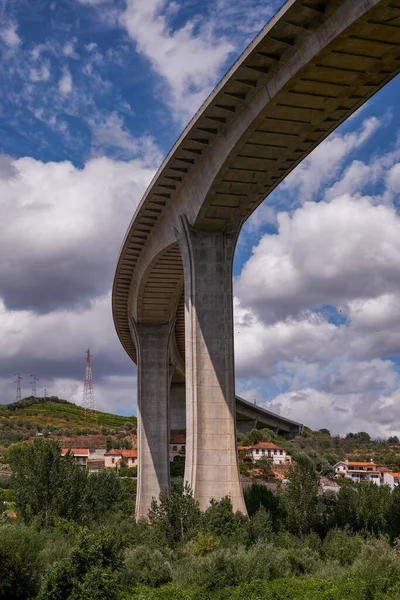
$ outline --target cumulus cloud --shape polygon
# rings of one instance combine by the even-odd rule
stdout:
[[[47,388],[47,392],[80,403],[84,374],[84,350],[89,346],[93,354],[93,366],[97,407],[106,410],[117,410],[126,414],[133,414],[136,394],[136,369],[118,341],[112,320],[110,290],[119,247],[129,221],[146,187],[154,174],[154,168],[149,157],[123,162],[114,161],[103,157],[90,160],[81,170],[68,163],[44,163],[28,158],[16,160],[2,156],[0,160],[0,209],[3,217],[0,228],[0,339],[8,341],[0,347],[0,402],[12,402],[14,392],[12,374],[20,370],[24,376],[22,393],[29,394],[29,374],[38,373],[41,388]]]
[[[169,87],[168,102],[175,116],[181,121],[187,121],[211,90],[223,66],[234,47],[224,36],[219,38],[214,35],[214,27],[210,22],[188,21],[181,27],[174,29],[165,13],[167,6],[166,0],[150,0],[146,2],[139,2],[128,0],[125,11],[121,16],[121,21],[131,38],[136,42],[138,51],[149,59],[154,70],[163,77]]]
[[[266,404],[268,409],[275,411],[297,421],[304,422],[313,429],[328,427],[332,433],[343,435],[352,431],[366,431],[377,437],[387,437],[391,435],[399,435],[400,431],[399,421],[400,415],[400,392],[396,391],[388,396],[383,396],[373,399],[367,399],[361,394],[349,394],[345,397],[311,388],[306,388],[277,396],[271,403]]]
[[[42,314],[58,308],[87,306],[91,298],[104,293],[110,288],[117,253],[128,223],[146,187],[154,173],[154,165],[149,165],[149,157],[120,163],[103,157],[90,160],[81,170],[68,162],[56,163],[45,163],[29,158],[8,161],[9,169],[2,169],[0,176],[0,203],[2,218],[0,228],[0,294],[8,309],[28,309]]]
[[[121,155],[121,158],[130,158],[134,155],[140,154],[145,157],[149,164],[154,165],[161,163],[162,155],[155,142],[151,136],[146,136],[139,138],[134,137],[125,125],[123,119],[115,112],[106,115],[102,114],[94,118],[90,118],[89,122],[92,132],[92,146],[94,151],[103,154],[111,149],[117,149]]]
[[[343,162],[349,154],[362,146],[378,129],[384,123],[384,119],[379,119],[376,117],[370,117],[364,121],[360,130],[351,132],[344,134],[334,134],[317,147],[285,180],[282,185],[282,192],[289,190],[296,193],[304,201],[315,199],[323,184],[325,185],[336,177]]]
[[[325,200],[329,200],[346,193],[353,194],[359,193],[366,185],[376,182],[400,155],[398,150],[388,152],[380,157],[376,157],[368,164],[356,159],[348,166],[348,162],[352,154],[364,146],[381,127],[387,126],[390,121],[390,113],[380,118],[374,116],[365,119],[357,130],[347,133],[335,132],[317,147],[282,183],[272,194],[253,214],[247,222],[244,229],[244,236],[251,235],[265,225],[277,226],[277,214],[283,210],[290,210],[309,201],[316,201],[322,193]]]
[[[39,68],[33,67],[30,70],[29,76],[31,81],[35,82],[39,82],[48,81],[50,77],[50,67],[48,62],[44,62]]]
[[[17,32],[17,25],[14,23],[10,23],[9,25],[1,29],[0,30],[0,38],[9,48],[14,49],[18,48],[22,41]]]
[[[71,93],[73,88],[71,72],[67,69],[64,69],[63,75],[60,79],[58,84],[58,88],[61,94],[63,95],[67,95]]]
[[[327,202],[308,202],[292,214],[282,213],[278,215],[278,233],[274,235],[265,235],[255,248],[236,283],[236,292],[242,304],[253,307],[256,311],[267,322],[297,314],[308,307],[329,304],[337,305],[353,299],[368,299],[399,290],[400,284],[400,218],[392,206],[376,205],[367,197],[358,199],[346,195]]]
[[[96,405],[101,409],[108,409],[112,406],[124,411],[130,409],[132,414],[136,388],[136,378],[134,365],[124,352],[117,338],[112,320],[110,301],[110,292],[103,297],[93,300],[87,308],[76,311],[61,308],[43,316],[28,310],[11,311],[6,309],[3,303],[0,303],[0,337],[8,341],[0,349],[0,402],[9,402],[12,398],[10,374],[19,369],[23,376],[23,395],[29,395],[29,373],[37,372],[40,380],[40,390],[46,388],[48,395],[55,395],[81,403],[85,361],[84,350],[89,346],[93,355],[93,371],[95,386]]]

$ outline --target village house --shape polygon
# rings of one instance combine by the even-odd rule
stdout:
[[[262,459],[270,459],[274,465],[278,465],[291,463],[291,457],[287,453],[285,449],[273,443],[267,442],[260,442],[252,446],[246,448],[246,458],[255,461]]]
[[[346,460],[344,461],[340,461],[334,465],[335,472],[337,477],[346,477],[356,482],[365,481],[372,482],[378,485],[381,485],[381,474],[376,464],[371,461],[367,462],[351,461]]]
[[[68,453],[69,453],[74,456],[75,461],[86,468],[89,455],[89,449],[85,448],[62,448],[61,453],[62,456],[64,456]]]
[[[392,490],[399,486],[400,480],[400,473],[389,472],[385,472],[383,476],[383,480],[384,484],[388,485]]]
[[[171,462],[177,457],[185,458],[186,446],[186,439],[182,437],[183,438],[173,438],[170,440],[169,451],[169,458]]]
[[[137,450],[111,449],[104,454],[105,466],[107,468],[116,468],[122,460],[126,462],[128,467],[136,467],[138,455],[137,454]]]

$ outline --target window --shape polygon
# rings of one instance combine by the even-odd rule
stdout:
[[[257,448],[256,450],[256,454],[259,454],[259,450]]]
[[[115,458],[112,458],[112,461],[111,461],[113,465],[115,462]]]
[[[283,455],[283,450],[280,450],[280,455]]]
[[[177,446],[175,445],[174,444],[172,450],[175,451],[177,451]]]
[[[184,451],[185,449],[185,445],[181,445],[181,451]]]
[[[262,454],[264,455],[265,454],[265,450],[263,448],[262,450]]]

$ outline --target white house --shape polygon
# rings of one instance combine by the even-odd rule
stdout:
[[[89,458],[89,449],[85,448],[62,448],[61,453],[62,456],[64,456],[69,452],[79,464],[85,467],[87,466],[88,456]]]
[[[334,468],[337,476],[340,477],[340,476],[348,478],[356,482],[365,481],[372,482],[378,485],[382,484],[381,483],[380,473],[376,464],[371,461],[370,462],[346,461],[341,461],[335,464]]]
[[[186,449],[186,439],[182,437],[183,438],[172,438],[170,441],[169,451],[169,455],[170,461],[174,460],[175,457],[179,457],[183,458],[185,457]]]
[[[396,473],[391,472],[387,473],[384,473],[383,478],[384,484],[388,485],[392,490],[399,486],[400,482],[400,473]]]
[[[128,467],[133,467],[137,466],[137,450],[111,449],[104,454],[105,468],[116,468],[122,459],[127,463]]]
[[[247,448],[246,451],[246,458],[249,458],[255,461],[262,459],[270,459],[275,465],[291,463],[291,458],[289,454],[287,454],[286,450],[280,447],[273,443],[267,442],[260,442],[256,444]]]

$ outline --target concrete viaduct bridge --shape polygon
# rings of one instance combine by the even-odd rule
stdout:
[[[202,508],[206,508],[211,499],[230,495],[234,509],[246,513],[238,473],[235,434],[235,412],[232,283],[232,264],[236,241],[242,224],[287,175],[324,139],[400,71],[400,0],[289,0],[249,46],[211,94],[186,128],[162,164],[136,211],[124,240],[117,264],[112,297],[115,326],[122,344],[129,355],[138,365],[138,433],[139,469],[136,517],[146,516],[152,498],[169,485],[168,449],[170,425],[169,405],[186,404],[186,432],[187,440],[185,476]]]

